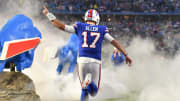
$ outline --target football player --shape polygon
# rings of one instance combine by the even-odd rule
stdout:
[[[57,70],[58,74],[62,74],[61,73],[65,64],[70,63],[68,71],[68,73],[73,73],[75,69],[77,62],[78,46],[79,40],[76,34],[72,34],[69,39],[68,43],[59,49],[60,50],[56,53],[56,57],[59,57],[59,62]]]
[[[68,25],[65,24],[58,20],[53,14],[49,12],[47,8],[44,5],[44,9],[43,11],[44,15],[48,17],[48,18],[54,26],[60,29],[70,33],[76,33],[79,38],[79,54],[77,68],[81,85],[82,86],[81,101],[88,101],[89,99],[89,95],[94,96],[96,95],[99,89],[100,82],[101,76],[101,53],[102,43],[104,38],[108,40],[111,44],[123,53],[125,57],[126,63],[130,65],[132,64],[132,60],[128,57],[127,53],[119,42],[112,37],[109,33],[109,31],[107,27],[105,26],[98,25],[100,20],[99,14],[96,10],[92,9],[88,10],[85,14],[85,19],[84,17],[85,23],[78,22],[72,26]]]

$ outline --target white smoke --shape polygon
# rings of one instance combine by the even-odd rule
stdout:
[[[180,81],[179,76],[179,69],[180,71],[179,64],[180,56],[178,55],[173,59],[168,59],[161,56],[156,53],[153,44],[152,45],[153,42],[149,40],[144,40],[137,38],[136,38],[128,49],[134,61],[132,68],[132,71],[128,72],[130,74],[126,77],[120,79],[123,80],[124,78],[124,84],[132,91],[136,91],[138,92],[136,101],[179,101],[180,99],[178,95],[180,91],[180,85],[179,87]]]
[[[103,48],[105,54],[108,58],[103,56],[103,60],[101,85],[99,93],[95,98],[91,98],[96,101],[101,99],[116,98],[122,98],[126,101],[126,97],[131,97],[135,91],[135,97],[130,101],[180,101],[180,96],[177,95],[180,93],[180,73],[179,75],[180,68],[178,67],[180,64],[180,58],[179,54],[175,59],[167,59],[157,54],[155,51],[153,43],[151,40],[144,40],[139,38],[135,38],[127,49],[129,55],[133,60],[133,64],[130,68],[126,65],[122,65],[121,67],[114,68],[111,64],[110,60],[111,54],[113,50],[112,46],[106,44]],[[57,48],[65,44],[69,36],[68,34],[57,29],[51,25],[49,21],[42,16],[42,3],[36,0],[0,0],[0,28],[12,17],[17,14],[24,14],[29,17],[33,20],[35,26],[39,29],[42,34],[43,40],[37,49],[35,54],[35,58],[33,64],[31,68],[24,71],[25,74],[29,75],[34,82],[36,87],[37,92],[40,96],[42,101],[66,101],[79,100],[81,91],[80,84],[78,78],[74,79],[71,75],[63,77],[56,74],[56,68],[58,63],[58,59],[53,59],[49,60],[46,58],[51,57],[55,54]]]

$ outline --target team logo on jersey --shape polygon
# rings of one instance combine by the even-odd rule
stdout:
[[[109,29],[107,27],[105,31],[105,32],[109,33]]]
[[[76,28],[78,28],[77,23],[77,22],[72,25]]]

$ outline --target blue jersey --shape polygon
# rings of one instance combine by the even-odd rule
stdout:
[[[79,22],[74,25],[74,26],[77,36],[78,34],[79,40],[79,57],[87,57],[96,59],[101,60],[101,50],[102,44],[104,37],[105,34],[109,32],[107,28],[108,27],[97,25],[92,25],[85,23],[81,23]]]

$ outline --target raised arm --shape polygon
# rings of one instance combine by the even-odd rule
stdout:
[[[56,19],[55,15],[54,15],[51,13],[49,11],[46,7],[47,6],[43,6],[44,10],[43,9],[43,14],[48,17],[48,18],[54,26],[58,28],[67,32],[74,33],[75,33],[75,30],[73,26],[70,26],[65,24],[60,21],[61,20]]]
[[[124,54],[124,55],[126,59],[126,64],[132,65],[130,64],[132,64],[132,60],[128,57],[127,53],[120,43],[116,40],[108,33],[106,34],[105,35],[105,39],[106,39],[115,47]]]

